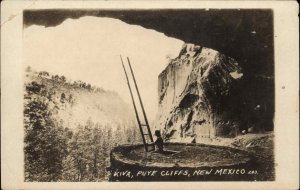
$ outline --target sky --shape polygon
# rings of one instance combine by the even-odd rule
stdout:
[[[158,76],[168,64],[168,57],[173,58],[177,57],[182,47],[184,42],[180,40],[166,36],[162,33],[136,25],[131,25],[117,19],[110,18],[85,16],[78,19],[67,19],[61,24],[54,27],[48,27],[33,25],[23,30],[23,54],[25,67],[29,65],[35,70],[40,71],[47,71],[54,74],[64,75],[71,80],[80,80],[108,90],[116,91],[127,104],[132,108],[132,104],[125,76],[120,59],[121,55],[129,73],[129,71],[125,57],[129,57],[139,88],[148,118],[154,120],[157,112],[158,104]]]

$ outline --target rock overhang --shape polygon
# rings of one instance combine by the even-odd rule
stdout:
[[[34,24],[43,25],[47,27],[55,26],[61,23],[68,18],[76,19],[85,16],[109,17],[119,19],[129,24],[139,25],[148,29],[152,29],[163,33],[167,36],[176,38],[188,43],[198,44],[216,50],[236,59],[243,67],[247,68],[247,74],[253,71],[270,76],[274,75],[273,20],[273,11],[270,9],[216,9],[174,9],[126,10],[91,10],[87,9],[77,10],[52,10],[28,10],[24,11],[24,27]],[[51,15],[51,20],[44,15]]]

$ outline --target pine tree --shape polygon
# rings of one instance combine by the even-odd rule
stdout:
[[[35,100],[28,103],[25,107],[24,113],[25,119],[25,149],[24,147],[25,155],[25,177],[27,181],[56,181],[60,178],[62,167],[62,161],[63,157],[66,153],[66,140],[63,129],[62,127],[55,126],[55,121],[51,117],[48,111],[47,104],[39,100]]]

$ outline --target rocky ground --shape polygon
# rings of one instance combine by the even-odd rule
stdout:
[[[275,178],[275,174],[274,151],[274,132],[265,132],[267,133],[255,134],[250,134],[240,135],[234,138],[216,138],[210,141],[204,142],[202,143],[207,144],[231,147],[246,151],[258,158],[257,161],[257,168],[259,168],[261,172],[259,174],[259,178],[263,180],[274,180]]]
[[[273,153],[273,142],[274,136],[273,132],[266,132],[268,133],[254,134],[250,134],[240,135],[234,138],[222,138],[218,137],[209,141],[202,142],[205,144],[217,145],[222,146],[227,146],[247,151],[256,155],[263,158],[269,158],[274,156]]]

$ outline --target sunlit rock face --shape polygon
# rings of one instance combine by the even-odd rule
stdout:
[[[182,49],[178,57],[172,60],[165,69],[159,76],[158,85],[159,103],[157,128],[162,130],[166,141],[177,142],[190,142],[194,141],[199,142],[218,136],[227,135],[232,135],[236,129],[234,122],[224,116],[227,112],[221,109],[221,103],[222,98],[228,96],[231,86],[235,84],[242,76],[241,68],[235,60],[222,54],[217,51],[203,47],[198,46],[191,44],[185,44]]]

